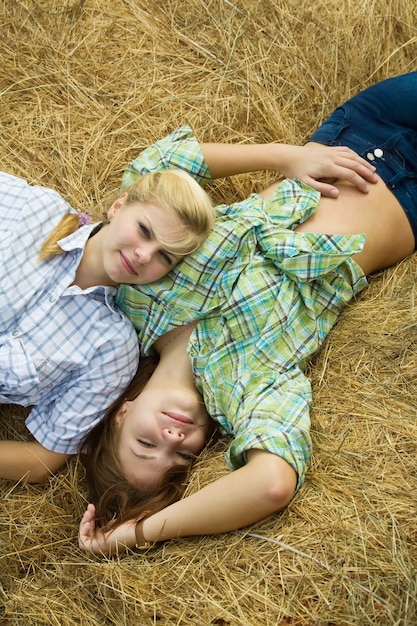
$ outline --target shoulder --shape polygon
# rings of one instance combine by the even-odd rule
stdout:
[[[189,173],[203,187],[211,178],[201,150],[200,145],[192,130],[188,125],[184,125],[142,151],[125,169],[122,180],[121,191],[125,189],[140,177],[150,172],[161,171],[168,169],[180,169]]]
[[[43,186],[30,184],[24,179],[4,172],[0,172],[0,206],[9,210],[19,210],[23,215],[44,210],[52,216],[56,216],[60,217],[64,212],[75,211],[60,195],[57,191]],[[38,219],[42,216],[38,214]]]

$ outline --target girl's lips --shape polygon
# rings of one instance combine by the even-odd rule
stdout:
[[[121,263],[124,268],[129,274],[133,275],[137,275],[137,273],[135,269],[130,263],[126,257],[124,256],[122,252],[120,252]]]
[[[184,415],[173,412],[165,412],[165,416],[166,415],[173,420],[182,424],[191,424],[193,423],[191,419]]]

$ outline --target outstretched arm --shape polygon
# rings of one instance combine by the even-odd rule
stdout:
[[[255,523],[287,505],[294,494],[296,483],[296,474],[290,465],[278,456],[262,450],[250,450],[248,454],[248,463],[243,467],[226,475],[191,495],[158,512],[145,520],[143,524],[143,533],[147,542],[156,542],[184,536],[217,534],[234,530]],[[87,551],[110,553],[117,552],[127,547],[135,547],[135,521],[126,522],[107,534],[95,529],[93,505],[89,505],[80,524],[79,541],[80,548]]]
[[[19,480],[24,479],[31,483],[43,482],[52,474],[64,465],[71,455],[62,454],[50,451],[45,448],[39,443],[35,441],[28,441],[28,442],[8,440],[2,440],[0,443],[0,477],[11,480]]]
[[[351,183],[364,193],[368,192],[368,183],[375,183],[377,179],[374,166],[347,147],[332,147],[312,142],[302,146],[296,146],[284,144],[225,144],[201,143],[201,148],[210,173],[213,178],[218,178],[248,172],[252,172],[266,169],[279,172],[288,178],[297,178],[319,191],[324,196],[335,197],[339,194],[337,188],[322,179],[341,179]]]
[[[261,144],[227,144],[198,142],[189,126],[184,126],[143,151],[126,167],[123,177],[121,191],[123,191],[139,177],[151,171],[159,171],[169,168],[179,168],[189,172],[202,186],[213,179],[244,173],[265,170],[275,171],[288,178],[297,178],[314,188],[323,195],[333,197],[338,196],[338,190],[334,185],[323,179],[338,179],[348,181],[365,194],[368,190],[368,183],[378,182],[374,166],[347,147],[331,147],[312,142],[299,146],[275,143]]]

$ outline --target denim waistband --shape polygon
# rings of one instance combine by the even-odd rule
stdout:
[[[376,167],[376,171],[401,205],[409,221],[417,243],[417,131],[389,121],[376,114],[371,116],[366,114],[357,106],[358,96],[354,99],[337,108],[334,112],[311,137],[308,141],[314,141],[328,145],[341,145],[348,146],[365,159],[371,162]],[[415,105],[417,110],[417,101]]]

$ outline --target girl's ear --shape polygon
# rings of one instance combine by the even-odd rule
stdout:
[[[112,218],[113,218],[117,211],[121,209],[125,204],[126,200],[128,196],[127,192],[125,192],[119,196],[113,203],[110,207],[107,212],[107,217],[110,222]]]
[[[120,407],[116,413],[114,417],[115,422],[114,422],[116,427],[120,427],[123,423],[127,410],[127,406],[128,402],[129,401],[125,400]]]

